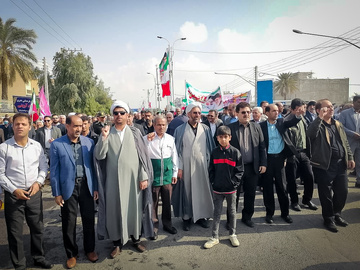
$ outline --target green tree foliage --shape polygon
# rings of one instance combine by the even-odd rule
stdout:
[[[278,78],[277,79],[274,83],[274,90],[277,94],[278,93],[286,100],[288,94],[294,93],[298,90],[297,85],[297,81],[294,77],[294,74],[290,72],[286,73],[282,73],[278,74]]]
[[[31,52],[33,43],[35,45],[37,36],[33,30],[27,30],[13,26],[16,20],[11,18],[4,23],[0,17],[0,80],[2,87],[2,100],[8,100],[8,87],[13,85],[17,72],[23,80],[27,82],[32,79],[34,70],[33,63],[37,61],[36,56]]]
[[[56,53],[54,60],[53,77],[54,75],[54,89],[50,90],[50,103],[52,112],[66,114],[72,111],[76,112],[80,112],[93,115],[97,112],[101,110],[107,111],[110,108],[112,100],[109,94],[109,89],[106,89],[102,81],[98,81],[97,77],[93,74],[93,65],[90,57],[83,54],[61,49],[61,51]]]

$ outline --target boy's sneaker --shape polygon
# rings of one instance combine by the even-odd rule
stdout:
[[[240,244],[238,240],[236,235],[234,234],[235,235],[230,235],[230,236],[229,238],[231,243],[233,247],[238,247]]]
[[[216,245],[217,244],[219,244],[219,239],[215,238],[211,238],[204,244],[204,248],[207,249],[209,249]]]

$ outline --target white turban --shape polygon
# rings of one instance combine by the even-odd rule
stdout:
[[[70,116],[76,115],[76,113],[75,112],[71,112],[67,115]]]
[[[195,103],[192,103],[188,105],[187,104],[186,110],[186,114],[190,112],[193,108],[197,107],[201,110],[202,110],[202,106],[201,103],[197,102],[193,102]]]
[[[117,100],[112,104],[111,109],[110,111],[112,115],[114,110],[114,109],[118,107],[120,107],[124,109],[128,114],[130,110],[128,105],[124,102],[119,100]]]

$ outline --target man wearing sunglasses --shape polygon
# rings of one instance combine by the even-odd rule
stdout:
[[[61,137],[62,136],[61,131],[58,127],[52,125],[52,120],[51,116],[45,116],[44,119],[44,125],[43,127],[38,129],[36,132],[35,140],[39,142],[43,148],[44,150],[45,155],[49,163],[50,157],[50,144],[56,139]]]
[[[180,180],[177,184],[177,191],[174,191],[173,199],[174,215],[183,219],[183,229],[189,232],[192,220],[205,228],[209,227],[207,219],[213,217],[213,203],[208,171],[208,167],[210,159],[211,152],[215,145],[211,131],[209,127],[200,122],[201,114],[201,103],[192,103],[186,107],[186,112],[189,120],[177,128],[174,134],[176,147],[179,157],[179,164],[178,177]],[[182,194],[175,194],[181,190]],[[179,198],[185,198],[183,201]],[[179,188],[182,184],[183,188]]]
[[[151,187],[153,178],[151,161],[149,157],[147,147],[139,129],[127,125],[128,115],[130,110],[127,104],[122,101],[115,101],[111,107],[111,112],[114,118],[114,127],[107,125],[103,128],[100,138],[95,148],[95,156],[98,161],[97,165],[99,184],[99,209],[98,226],[97,233],[103,238],[110,238],[113,242],[113,249],[109,257],[114,258],[120,255],[123,246],[131,239],[136,250],[143,253],[147,248],[139,241],[143,230],[145,237],[153,237],[153,226],[151,218],[152,204],[152,198]]]
[[[265,174],[267,163],[266,149],[263,134],[261,130],[260,125],[254,122],[250,122],[250,112],[251,114],[250,104],[245,102],[241,102],[236,106],[236,110],[238,121],[229,125],[232,137],[230,144],[240,150],[243,159],[244,167],[244,173],[242,179],[242,183],[244,194],[244,207],[242,211],[242,222],[249,227],[254,227],[254,223],[251,219],[254,212],[254,205],[256,189],[258,184],[259,174]],[[237,199],[236,204],[238,208],[241,187],[239,186],[237,193]]]

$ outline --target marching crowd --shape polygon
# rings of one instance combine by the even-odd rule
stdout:
[[[315,211],[319,208],[312,201],[315,182],[317,186],[325,228],[332,232],[349,224],[340,216],[346,202],[348,187],[347,169],[355,169],[356,187],[360,187],[360,96],[355,96],[351,107],[336,111],[330,100],[324,99],[306,103],[296,97],[287,109],[282,103],[270,104],[264,100],[259,107],[251,108],[249,103],[243,102],[226,106],[220,116],[216,110],[210,110],[206,116],[202,115],[201,104],[193,103],[187,106],[183,113],[179,107],[174,111],[154,114],[150,111],[133,112],[124,101],[115,101],[110,108],[110,115],[100,112],[95,118],[79,113],[47,116],[33,123],[29,115],[20,112],[11,117],[6,116],[0,128],[0,193],[3,192],[10,257],[15,269],[26,269],[26,261],[23,248],[23,225],[25,219],[30,229],[31,241],[31,255],[36,266],[48,269],[54,267],[45,257],[43,245],[43,221],[42,188],[48,177],[56,204],[60,206],[63,242],[67,258],[66,265],[69,269],[76,266],[78,251],[76,240],[76,220],[79,209],[82,221],[84,250],[89,261],[95,262],[99,259],[95,249],[95,215],[97,211],[98,219],[96,231],[99,240],[108,239],[112,241],[113,247],[110,257],[114,258],[121,254],[123,245],[130,241],[139,252],[147,250],[140,237],[157,240],[160,224],[158,209],[160,197],[162,202],[161,222],[163,230],[171,234],[176,234],[177,230],[172,224],[171,216],[183,218],[183,231],[189,231],[194,223],[206,228],[211,228],[211,236],[203,247],[208,249],[219,243],[219,225],[224,199],[227,203],[226,222],[231,244],[235,247],[240,245],[236,233],[236,213],[239,209],[239,199],[243,196],[242,221],[246,226],[253,227],[254,204],[256,191],[261,189],[266,212],[265,221],[270,224],[274,223],[275,206],[274,185],[280,208],[280,217],[287,223],[293,222],[288,210],[301,211],[296,179],[300,178],[304,190],[301,202],[303,206]]]

